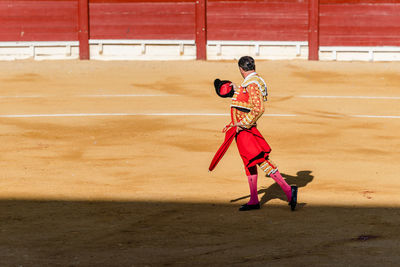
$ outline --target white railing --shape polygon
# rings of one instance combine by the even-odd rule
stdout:
[[[66,48],[65,52],[66,56],[71,56],[71,47],[74,46],[78,47],[80,42],[76,41],[29,41],[17,42],[13,42],[9,41],[11,42],[0,42],[0,47],[4,48],[23,47],[29,47],[30,49],[30,55],[34,58],[36,54],[35,49],[37,47],[61,47],[65,46]]]
[[[260,46],[295,46],[296,48],[296,54],[298,57],[301,53],[301,46],[308,46],[308,42],[306,41],[208,41],[207,44],[209,46],[216,46],[217,48],[217,55],[221,55],[222,53],[222,46],[253,46],[255,47],[255,51],[257,56],[260,55]]]
[[[102,40],[98,39],[91,39],[90,41],[89,39],[89,44],[93,45],[97,45],[99,46],[98,53],[101,54],[103,53],[103,45],[140,45],[141,47],[141,53],[144,54],[146,53],[146,45],[178,45],[179,47],[179,53],[182,54],[184,53],[184,45],[195,45],[195,41],[193,40],[130,40],[124,39],[120,40],[116,39],[106,39]]]
[[[364,52],[368,53],[369,57],[369,61],[373,61],[374,59],[374,52],[400,52],[400,47],[391,46],[375,47],[344,46],[321,46],[319,49],[320,52],[332,52],[332,60],[337,60],[337,52]]]
[[[368,53],[368,59],[364,56],[351,57],[350,60],[352,59],[357,60],[361,58],[371,60],[369,61],[382,60],[382,54],[378,55],[374,55],[378,52],[383,53],[392,53],[395,55],[392,59],[390,56],[384,56],[384,61],[398,61],[400,53],[400,46],[378,46],[374,47],[350,46],[321,46],[318,52],[331,52],[332,57],[327,60],[338,60],[338,53]],[[173,45],[178,47],[179,59],[184,53],[185,46],[194,46],[196,45],[194,40],[148,40],[106,39],[102,40],[98,39],[92,39],[88,41],[90,45],[98,45],[98,53],[99,55],[103,53],[103,45],[137,45],[141,47],[141,53],[146,55],[146,46],[153,45]],[[207,42],[207,47],[215,46],[217,56],[222,55],[222,46],[246,46],[254,47],[254,49],[256,56],[260,56],[260,47],[273,46],[287,47],[287,46],[296,48],[296,56],[300,56],[303,48],[308,46],[308,41],[233,41],[213,40]],[[30,41],[16,42],[8,41],[6,42],[0,42],[0,48],[30,48],[30,50],[25,50],[24,54],[36,58],[36,47],[65,47],[65,57],[71,57],[71,47],[79,47],[79,41]]]

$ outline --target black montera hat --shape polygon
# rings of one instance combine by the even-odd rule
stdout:
[[[231,86],[231,81],[225,80],[221,81],[220,79],[215,79],[214,84],[215,89],[218,96],[225,98],[232,97],[234,94],[234,89],[232,85]]]

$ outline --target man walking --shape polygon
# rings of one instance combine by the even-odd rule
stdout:
[[[239,208],[240,211],[246,211],[260,208],[257,190],[257,165],[282,188],[293,211],[297,203],[297,187],[288,185],[279,172],[277,166],[270,160],[269,155],[272,150],[257,128],[257,120],[261,117],[264,112],[264,102],[267,101],[267,87],[263,78],[256,73],[254,58],[247,56],[243,56],[238,62],[239,70],[244,80],[239,87],[232,83],[231,85],[234,90],[231,106],[231,122],[226,128],[233,132],[232,128],[236,128],[236,134],[234,134],[239,152],[244,164],[250,189],[250,201]],[[225,145],[225,152],[227,148]]]

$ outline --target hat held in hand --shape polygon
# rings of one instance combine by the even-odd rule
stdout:
[[[214,84],[214,85],[217,95],[224,98],[231,97],[234,95],[234,89],[232,85],[231,86],[231,81],[225,80],[221,81],[220,79],[215,79]]]

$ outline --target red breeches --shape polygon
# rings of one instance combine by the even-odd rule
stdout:
[[[268,160],[269,154],[271,151],[271,149],[267,142],[263,137],[256,127],[252,127],[251,129],[246,129],[239,132],[236,136],[236,141],[239,152],[244,164],[247,175],[252,175],[257,173],[256,165],[265,161]]]

